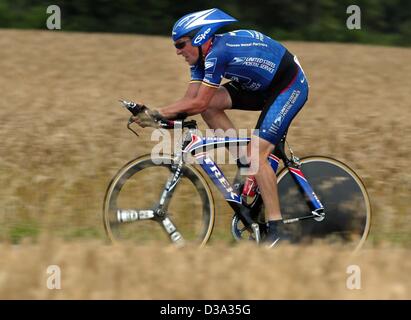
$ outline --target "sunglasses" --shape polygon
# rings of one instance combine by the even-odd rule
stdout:
[[[187,42],[191,41],[191,39],[187,39],[187,40],[176,43],[174,43],[175,48],[179,49],[183,49],[186,45]]]

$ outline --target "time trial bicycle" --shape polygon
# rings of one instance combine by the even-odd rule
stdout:
[[[103,213],[103,221],[107,235],[113,241],[125,239],[143,242],[154,240],[168,240],[178,245],[193,243],[204,246],[211,237],[215,220],[216,207],[210,187],[207,181],[195,165],[187,162],[187,155],[193,156],[196,162],[219,190],[233,211],[231,223],[231,232],[234,239],[239,241],[246,239],[259,243],[266,232],[266,225],[264,219],[264,206],[261,195],[258,191],[252,198],[241,195],[245,178],[239,173],[244,165],[238,164],[236,179],[231,184],[206,150],[212,148],[243,145],[250,143],[250,138],[204,137],[198,134],[196,120],[162,120],[157,123],[161,128],[170,129],[181,128],[183,133],[175,155],[144,155],[125,164],[112,179],[105,194]],[[345,164],[332,158],[321,156],[308,156],[299,160],[289,148],[290,157],[285,150],[286,134],[267,159],[277,176],[279,197],[283,221],[293,243],[301,243],[321,239],[334,242],[342,242],[354,250],[358,250],[366,240],[371,224],[371,209],[369,197],[365,187],[358,175]],[[132,102],[121,101],[124,106],[135,115],[141,112],[138,105]],[[133,121],[129,120],[127,127],[135,133],[130,127]],[[279,171],[280,160],[284,167]]]

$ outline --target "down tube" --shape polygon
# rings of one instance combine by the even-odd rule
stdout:
[[[242,200],[240,195],[235,192],[231,185],[217,165],[208,155],[205,151],[201,153],[195,154],[195,157],[197,161],[203,169],[212,180],[215,185],[216,185],[227,201],[236,203],[241,204]]]

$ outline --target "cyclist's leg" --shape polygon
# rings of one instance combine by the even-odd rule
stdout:
[[[278,200],[277,181],[275,173],[272,169],[267,159],[269,155],[274,149],[275,145],[266,140],[253,135],[251,144],[249,144],[251,165],[251,173],[255,176],[263,199],[266,210],[266,220],[281,220],[280,206]]]
[[[231,109],[232,105],[232,101],[230,95],[227,90],[224,86],[220,86],[217,90],[210,102],[207,109],[201,115],[204,120],[210,128],[215,129],[221,129],[224,131],[231,129],[235,129],[233,124],[224,111],[224,110]]]
[[[226,114],[224,110],[235,109],[257,111],[262,110],[265,98],[265,96],[259,92],[251,92],[242,89],[240,84],[232,81],[219,87],[216,93],[211,100],[207,110],[201,114],[204,120],[210,128],[217,129],[222,129],[225,131],[234,128],[233,124]]]
[[[233,109],[250,110],[261,110],[264,103],[265,96],[260,93],[246,91],[242,89],[239,83],[229,82],[219,87],[216,93],[211,100],[207,109],[201,114],[204,120],[210,128],[218,130],[214,133],[218,136],[232,137],[234,138],[239,136],[234,125],[225,112],[225,110]],[[246,151],[239,148],[238,153],[234,152],[232,155],[237,158],[246,157]],[[217,131],[221,128],[222,132]]]
[[[296,76],[290,84],[265,108],[261,115],[257,125],[255,135],[261,139],[266,141],[262,143],[262,148],[259,148],[258,156],[263,156],[269,150],[273,150],[267,146],[271,146],[273,148],[281,139],[295,116],[301,109],[307,100],[308,94],[308,84],[303,73],[300,69]],[[279,220],[281,217],[277,187],[277,181],[274,172],[268,174],[268,168],[271,168],[266,160],[268,155],[264,158],[260,159],[258,163],[261,167],[255,176],[261,192],[266,209],[266,220]]]

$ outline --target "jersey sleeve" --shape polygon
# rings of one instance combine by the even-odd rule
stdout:
[[[202,80],[205,85],[213,87],[219,87],[223,77],[226,66],[225,60],[223,56],[219,56],[213,51],[206,56],[204,64],[204,77]]]
[[[199,62],[194,65],[190,66],[191,78],[190,83],[193,82],[200,82],[203,80],[204,76],[204,69],[201,64]]]

